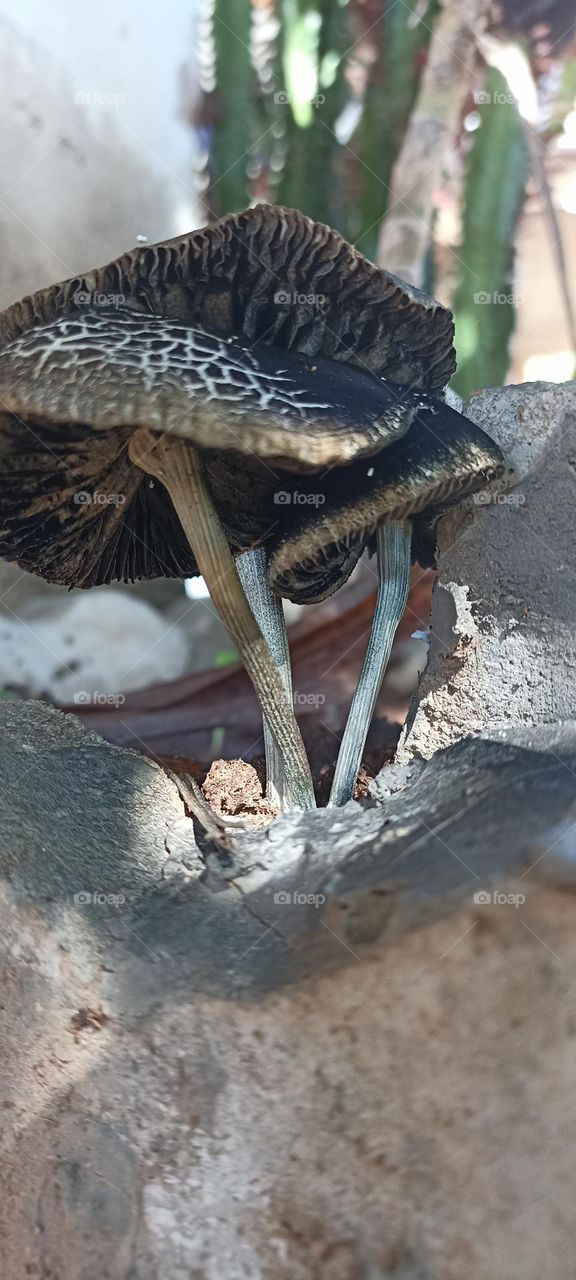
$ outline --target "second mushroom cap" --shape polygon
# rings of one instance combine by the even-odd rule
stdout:
[[[270,555],[269,578],[274,591],[296,603],[314,603],[327,597],[344,584],[380,524],[411,519],[413,527],[413,551],[420,551],[421,559],[433,560],[432,524],[442,512],[503,474],[504,460],[499,447],[474,423],[439,400],[420,410],[412,426],[402,439],[374,457],[360,460],[341,471],[334,470],[320,482],[315,477],[305,481],[302,502],[288,508]]]

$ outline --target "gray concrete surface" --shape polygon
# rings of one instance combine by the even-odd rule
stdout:
[[[235,853],[199,849],[175,787],[146,759],[103,743],[73,720],[34,702],[0,706],[0,951],[3,1127],[0,1211],[0,1265],[10,1280],[37,1275],[65,1280],[329,1280],[421,1279],[426,1280],[572,1280],[574,1251],[575,989],[576,724],[459,743],[413,772],[410,784],[379,806],[283,817],[262,833],[243,837]]]

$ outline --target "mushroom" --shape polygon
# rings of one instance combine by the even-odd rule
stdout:
[[[194,233],[157,245],[137,248],[107,266],[25,298],[0,315],[0,554],[53,581],[83,586],[142,577],[204,575],[213,600],[234,639],[255,686],[269,730],[272,788],[288,804],[314,804],[310,772],[290,699],[282,615],[262,584],[264,556],[250,560],[245,582],[268,639],[268,646],[246,598],[232,557],[261,547],[271,534],[287,491],[285,474],[342,465],[384,447],[410,427],[422,391],[443,388],[454,367],[451,315],[439,304],[369,263],[337,234],[294,211],[258,206]]]
[[[331,806],[344,804],[352,796],[370,723],[391,652],[395,631],[406,606],[411,560],[416,558],[423,564],[434,563],[433,527],[441,513],[502,474],[505,462],[499,448],[479,427],[442,402],[422,396],[422,406],[410,430],[403,438],[371,459],[359,461],[341,471],[333,471],[323,487],[324,503],[305,515],[290,513],[269,561],[271,589],[295,602],[309,603],[323,599],[344,583],[367,544],[376,547],[379,581],[379,589],[367,651],[340,748],[329,802]]]

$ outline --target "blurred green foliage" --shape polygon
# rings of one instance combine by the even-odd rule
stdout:
[[[246,164],[238,161],[239,157],[246,157],[254,139],[252,135],[252,114],[254,73],[249,42],[252,14],[252,0],[215,0],[214,14],[215,46],[215,72],[217,85],[226,85],[226,97],[230,105],[221,115],[213,132],[211,143],[213,172],[217,175],[217,197],[219,206],[228,210],[244,207],[248,200],[248,186]]]
[[[509,361],[509,348],[518,302],[514,282],[514,236],[527,182],[529,163],[527,142],[516,104],[501,73],[488,67],[483,101],[479,108],[480,121],[468,160],[464,193],[463,236],[458,255],[459,273],[453,301],[458,367],[452,386],[463,396],[482,386],[500,384],[505,380]]]
[[[416,0],[411,4],[399,0],[247,0],[214,0],[211,34],[216,87],[196,114],[211,139],[206,154],[206,205],[213,217],[247,205],[256,192],[332,226],[361,246],[365,255],[375,257],[379,227],[388,207],[392,169],[401,148],[441,0]]]
[[[346,105],[348,90],[344,76],[346,54],[350,43],[346,16],[346,5],[333,0],[281,0],[281,24],[277,68],[278,81],[284,88],[274,94],[277,111],[277,134],[282,139],[283,163],[275,198],[278,203],[303,210],[315,219],[343,229],[344,208],[339,167],[340,146],[335,131],[338,119]]]
[[[204,149],[204,199],[209,216],[216,217],[262,198],[295,208],[334,227],[376,261],[380,230],[389,210],[393,174],[417,100],[431,44],[443,11],[441,0],[233,0],[215,0],[209,31],[213,69],[212,84],[200,101],[196,117]],[[450,179],[448,199],[458,206],[451,225],[461,226],[460,244],[438,246],[434,208],[430,210],[429,244],[421,274],[427,285],[454,306],[459,367],[454,384],[463,396],[474,388],[501,383],[507,375],[510,338],[515,324],[514,241],[528,176],[528,150],[518,109],[500,72],[484,67],[478,54],[478,82],[461,90],[460,132],[453,142],[463,180]],[[476,106],[471,90],[484,84],[486,101]],[[564,76],[563,93],[569,98],[572,82]]]
[[[426,54],[440,6],[436,0],[418,8],[419,20],[415,22],[416,6],[410,8],[404,3],[387,5],[378,31],[377,56],[374,60],[366,88],[360,122],[349,144],[362,170],[357,203],[350,211],[348,233],[355,242],[361,241],[362,252],[375,259],[380,225],[388,209],[393,167],[400,151],[411,112],[419,87]]]

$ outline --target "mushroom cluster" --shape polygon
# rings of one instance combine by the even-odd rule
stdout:
[[[0,555],[53,582],[83,587],[119,580],[201,574],[257,691],[265,723],[268,797],[280,807],[314,806],[313,784],[293,708],[289,656],[280,595],[304,602],[323,598],[345,581],[365,547],[377,545],[382,584],[367,658],[342,746],[331,802],[341,803],[350,795],[395,626],[405,603],[413,537],[441,507],[485,483],[503,464],[491,440],[438,399],[454,368],[451,314],[438,303],[367,261],[336,233],[296,212],[262,205],[175,240],[135,249],[110,264],[25,298],[0,315]],[[323,506],[290,504],[290,487],[318,484],[321,475]]]

